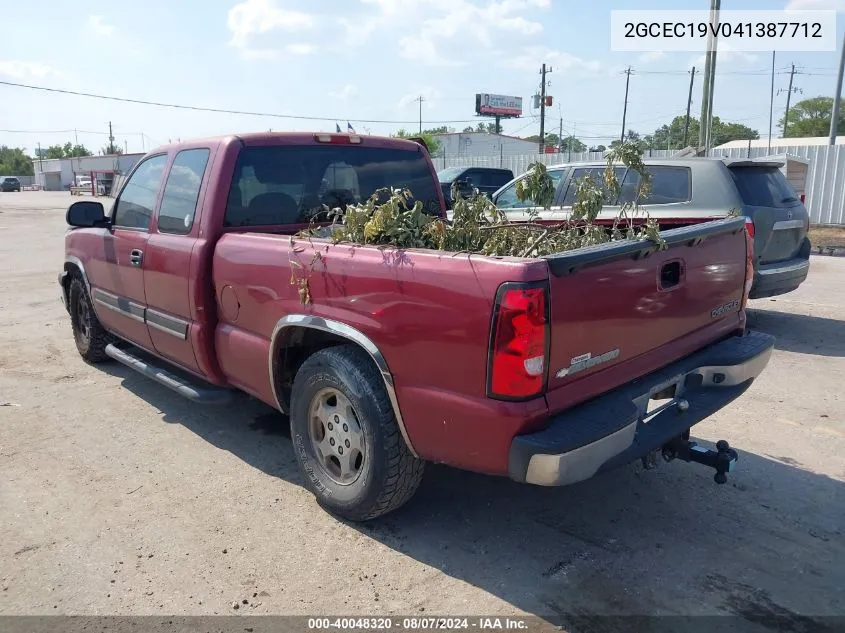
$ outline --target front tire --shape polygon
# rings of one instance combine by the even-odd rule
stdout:
[[[380,373],[367,353],[354,345],[342,345],[320,350],[307,359],[296,374],[292,390],[290,423],[295,455],[307,485],[322,506],[332,513],[353,521],[366,521],[386,514],[400,507],[413,496],[422,478],[424,463],[412,455],[401,434]]]
[[[100,323],[95,314],[86,288],[82,280],[78,277],[74,277],[71,281],[69,291],[69,301],[72,331],[78,352],[85,361],[92,363],[98,363],[110,359],[105,353],[105,347],[113,340]]]

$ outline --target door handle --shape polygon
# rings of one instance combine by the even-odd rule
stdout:
[[[130,253],[130,261],[131,265],[138,267],[142,266],[143,256],[143,252],[138,249],[133,249]]]

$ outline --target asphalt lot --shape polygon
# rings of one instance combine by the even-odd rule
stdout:
[[[727,440],[740,451],[739,469],[724,487],[713,484],[711,470],[676,462],[646,472],[637,464],[564,489],[543,489],[431,465],[416,497],[403,510],[368,525],[345,524],[324,513],[300,484],[284,417],[245,395],[227,408],[202,408],[116,364],[89,367],[77,355],[55,281],[63,260],[64,211],[72,199],[68,193],[0,193],[0,551],[0,614],[230,614],[235,600],[240,614],[478,615],[499,614],[737,614],[760,626],[810,632],[822,630],[819,617],[845,614],[845,315],[845,258],[813,257],[809,280],[792,295],[752,302],[751,325],[779,337],[769,368],[740,400],[694,428],[694,436],[706,441]]]

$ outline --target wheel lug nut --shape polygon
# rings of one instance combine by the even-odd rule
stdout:
[[[348,425],[344,423],[342,427],[344,432],[348,432]]]
[[[334,421],[335,423],[339,423],[340,421],[339,416],[335,415],[334,417]]]
[[[338,447],[338,451],[342,456],[343,452],[343,447]]]
[[[333,426],[332,423],[329,423],[328,425],[328,429],[331,430],[333,430]]]
[[[345,440],[345,445],[348,449],[350,446],[350,442],[349,440]]]
[[[334,446],[335,445],[335,441],[334,438],[331,438],[329,439],[330,445]]]

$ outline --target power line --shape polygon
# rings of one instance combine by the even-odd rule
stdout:
[[[247,111],[168,103],[98,94],[86,92],[76,91],[5,81],[0,81],[0,85],[4,85],[47,92],[65,94],[120,102],[188,110],[237,115],[255,116],[284,119],[318,121],[335,121],[348,118],[346,117],[323,117]],[[354,119],[347,119],[360,123],[403,124],[419,123],[418,121],[400,120]],[[429,124],[467,123],[474,122],[475,118],[464,120],[448,120],[430,121]]]

